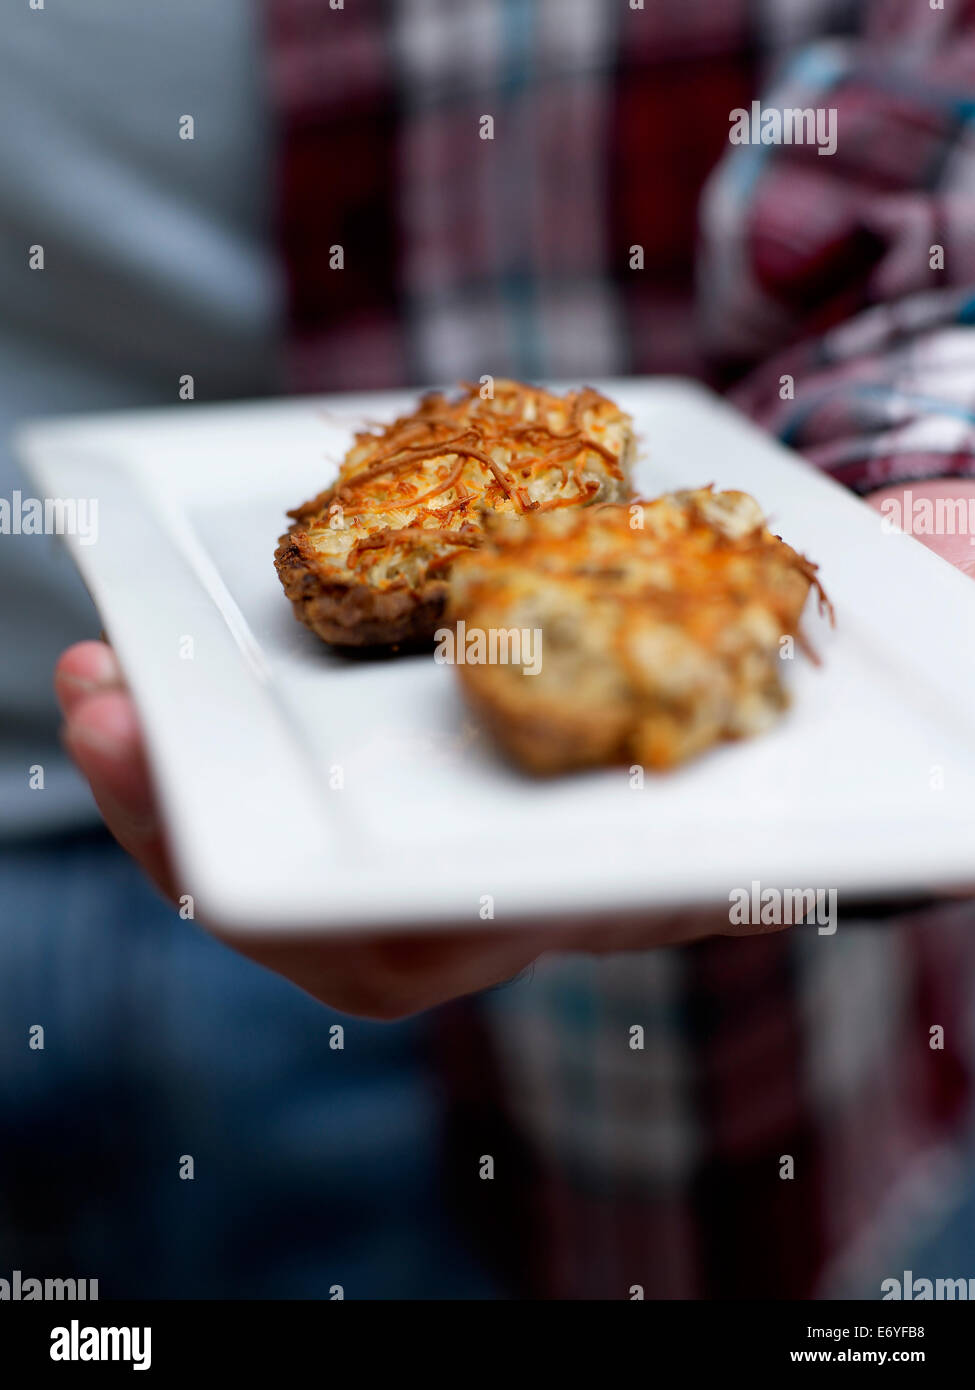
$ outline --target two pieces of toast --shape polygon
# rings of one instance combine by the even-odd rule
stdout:
[[[698,489],[643,502],[626,502],[634,443],[630,417],[590,388],[561,397],[512,382],[499,382],[488,400],[472,385],[456,400],[429,394],[415,413],[357,438],[333,486],[297,510],[276,554],[277,570],[297,616],[328,643],[345,648],[427,644],[444,621],[487,638],[481,649],[494,654],[457,664],[463,688],[506,752],[524,768],[543,774],[611,762],[632,762],[658,769],[670,768],[720,740],[747,736],[767,727],[787,702],[780,676],[780,639],[795,634],[816,567],[767,530],[759,505],[748,494]],[[505,639],[523,633],[532,650],[531,663]]]

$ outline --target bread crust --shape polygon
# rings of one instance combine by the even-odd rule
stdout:
[[[435,393],[423,398],[415,412],[378,431],[359,434],[333,485],[289,514],[293,523],[278,542],[274,564],[297,619],[327,643],[341,648],[414,647],[430,643],[445,614],[452,561],[482,542],[486,524],[495,513],[518,515],[626,497],[634,444],[630,419],[590,387],[563,397],[513,382],[497,381],[493,399],[482,401],[478,388],[470,385],[456,401]]]

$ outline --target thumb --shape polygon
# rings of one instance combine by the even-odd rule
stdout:
[[[86,643],[70,649],[61,658],[55,671],[55,688],[66,720],[61,733],[64,745],[90,786],[98,807],[114,837],[140,864],[167,896],[175,896],[136,710],[123,684],[116,660],[104,643]]]

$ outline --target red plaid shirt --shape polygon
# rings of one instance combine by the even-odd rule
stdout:
[[[933,11],[923,0],[792,0],[788,3],[592,0],[350,0],[267,0],[273,88],[280,121],[280,239],[289,277],[294,385],[319,391],[452,381],[488,372],[531,378],[689,371],[733,387],[739,405],[851,486],[865,492],[887,481],[975,471],[975,5],[959,0]],[[497,1184],[478,1184],[473,1200],[496,1237],[504,1215],[519,1232],[526,1290],[556,1296],[731,1296],[879,1293],[880,1278],[897,1266],[898,1230],[923,1216],[929,1164],[940,1162],[939,1198],[951,1201],[950,1157],[961,1144],[972,1073],[965,1024],[975,993],[975,913],[963,904],[868,924],[847,918],[833,938],[784,935],[601,960],[569,956],[541,962],[530,978],[482,998],[480,1026],[466,1007],[445,1012],[464,1122],[456,1170],[470,1171],[483,1142],[506,1155]],[[809,145],[730,145],[730,113],[760,96],[764,107],[835,108],[837,152],[825,158]],[[499,1136],[488,1086],[491,1061],[513,1129]],[[632,1023],[647,1031],[642,1053],[626,1045]],[[932,1025],[945,1027],[945,1049],[929,1048]],[[784,1154],[795,1161],[794,1179],[779,1178]],[[782,376],[794,378],[794,398],[782,399]]]

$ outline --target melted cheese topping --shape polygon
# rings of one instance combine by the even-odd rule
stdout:
[[[481,399],[479,387],[470,384],[456,401],[436,392],[423,398],[417,411],[373,432],[359,433],[333,488],[291,514],[299,524],[303,549],[311,550],[317,563],[340,571],[346,582],[365,581],[378,588],[411,584],[443,569],[458,553],[480,542],[486,515],[498,512],[520,515],[615,500],[626,495],[625,469],[632,440],[631,421],[612,402],[589,387],[562,397],[513,382],[496,381],[493,398]]]

